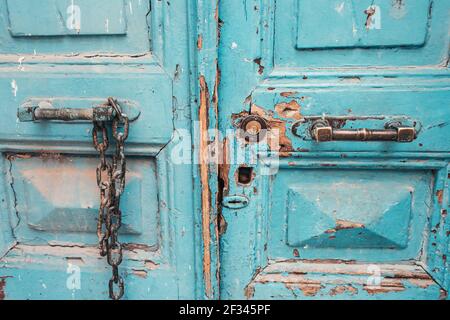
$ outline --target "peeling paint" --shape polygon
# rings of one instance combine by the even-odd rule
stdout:
[[[147,278],[148,274],[146,270],[141,270],[133,269],[132,272],[132,274],[138,277],[143,278]]]
[[[281,91],[280,96],[285,97],[290,97],[295,95],[299,92],[293,91],[289,91],[291,92],[282,92]],[[270,88],[267,89],[270,90]],[[273,89],[275,89],[274,87]]]
[[[348,293],[348,294],[353,295],[357,294],[358,293],[358,289],[351,285],[339,285],[334,288],[331,289],[329,293],[330,296],[335,296]]]
[[[0,300],[4,300],[5,298],[5,292],[6,280],[3,276],[1,279],[0,277]]]
[[[197,42],[197,48],[198,50],[202,50],[203,46],[203,39],[202,35],[198,35]]]
[[[302,116],[300,112],[301,111],[301,107],[295,100],[291,100],[293,101],[280,103],[276,105],[275,106],[275,110],[280,117],[283,118],[298,120],[302,119]]]
[[[365,291],[371,295],[381,294],[385,293],[394,292],[400,292],[405,290],[405,286],[402,284],[400,283],[396,286],[364,286],[363,288]]]
[[[371,24],[372,17],[376,12],[375,8],[371,6],[363,12],[367,15],[365,24],[366,28],[369,28]]]
[[[407,280],[413,285],[417,287],[423,288],[424,289],[429,287],[430,286],[435,284],[435,282],[433,280],[429,279],[417,279],[411,278]]]
[[[151,271],[155,270],[159,268],[159,264],[156,263],[152,261],[148,260],[147,260],[145,261],[144,262],[144,267],[149,270]]]
[[[436,196],[438,200],[438,202],[441,206],[443,202],[443,190],[439,190],[436,192]]]
[[[219,177],[222,181],[223,185],[223,193],[225,194],[228,192],[229,188],[229,172],[230,168],[229,149],[229,143],[227,138],[225,138],[222,143],[222,153],[221,157],[222,163],[219,167]]]
[[[125,250],[134,251],[141,250],[139,251],[149,252],[153,250],[153,247],[149,246],[145,244],[131,243],[125,243],[124,242],[123,247]]]
[[[210,224],[211,198],[211,193],[209,185],[209,174],[208,170],[209,156],[208,148],[209,108],[210,104],[209,99],[209,90],[204,76],[200,76],[199,80],[200,94],[199,119],[199,126],[200,138],[199,149],[200,169],[201,197],[202,219],[203,260],[203,274],[205,285],[206,295],[210,297],[212,293],[211,270],[211,260],[210,243],[211,239]]]
[[[255,289],[253,285],[249,284],[250,285],[246,286],[244,292],[245,296],[248,300],[252,299],[254,295]]]
[[[245,288],[244,290],[244,294],[247,299],[252,299],[254,295],[255,290],[254,285],[255,280],[261,272],[262,270],[261,268],[257,268],[254,273],[251,280]]]
[[[359,223],[350,221],[342,220],[336,220],[336,230],[356,229],[361,228],[365,228],[364,224]]]
[[[286,121],[280,119],[274,118],[272,114],[263,108],[253,104],[251,106],[251,114],[257,115],[261,117],[266,120],[269,125],[270,129],[267,135],[267,142],[271,151],[279,152],[279,156],[285,157],[289,156],[293,150],[291,140],[287,136]]]
[[[265,68],[262,64],[262,58],[255,58],[253,61],[254,63],[258,65],[258,72],[261,76],[263,73]]]
[[[301,290],[304,296],[311,297],[316,296],[318,293],[323,287],[323,285],[318,281],[313,280],[309,280],[303,283],[287,284],[286,283],[286,287],[291,290],[296,289],[296,288]]]

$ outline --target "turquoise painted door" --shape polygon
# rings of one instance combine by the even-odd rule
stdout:
[[[220,43],[219,52],[220,85],[219,89],[220,131],[243,129],[241,136],[226,135],[223,140],[224,153],[231,164],[222,166],[219,185],[223,186],[223,206],[220,219],[220,298],[277,299],[446,299],[449,286],[448,252],[450,231],[448,218],[450,138],[449,24],[450,2],[445,0],[295,0],[239,1],[220,1],[219,8]]]
[[[85,110],[106,103],[108,97],[114,97],[133,120],[130,124],[130,134],[125,147],[127,162],[127,181],[121,204],[123,219],[119,237],[124,249],[124,258],[119,271],[125,282],[125,299],[194,299],[201,290],[202,282],[197,281],[194,238],[193,169],[191,165],[175,165],[169,160],[175,141],[175,130],[190,130],[189,31],[188,21],[191,3],[185,1],[114,0],[0,0],[0,98],[2,102],[0,124],[1,179],[0,190],[0,299],[107,299],[111,268],[99,254],[96,228],[100,197],[95,178],[99,157],[92,144],[92,122],[51,121],[19,122],[17,112],[31,107],[48,108],[81,108]]]

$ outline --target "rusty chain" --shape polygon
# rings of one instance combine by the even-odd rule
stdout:
[[[111,299],[118,300],[124,295],[124,281],[119,272],[119,267],[123,258],[123,250],[122,245],[118,240],[118,232],[121,226],[122,220],[122,213],[120,209],[120,200],[125,188],[126,171],[125,142],[127,140],[129,131],[129,120],[126,114],[123,113],[121,108],[117,101],[112,98],[108,98],[108,106],[112,107],[115,115],[112,124],[112,135],[116,143],[116,150],[110,163],[106,158],[106,152],[109,147],[108,131],[106,126],[106,122],[94,122],[92,134],[94,147],[99,152],[100,162],[96,170],[97,185],[100,191],[100,203],[97,228],[97,233],[99,240],[100,254],[107,257],[107,262],[112,268],[112,277],[109,282],[109,295]]]

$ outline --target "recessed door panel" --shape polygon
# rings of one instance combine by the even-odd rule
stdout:
[[[8,15],[10,23],[10,31],[13,37],[31,37],[77,35],[127,35],[127,23],[125,1],[121,0],[95,1],[83,0],[75,2],[68,0],[63,1],[59,0],[41,0],[38,5],[33,5],[32,2],[24,0],[7,0]],[[28,20],[22,18],[32,11],[36,19]]]
[[[346,67],[369,66],[432,66],[445,65],[448,57],[448,18],[446,1],[432,1],[426,0],[410,1],[380,0],[370,1],[324,0],[314,1],[289,0],[279,1],[273,9],[274,28],[267,33],[274,32],[274,66],[280,70],[284,68]],[[270,13],[266,19],[271,21]]]
[[[431,205],[431,196],[428,191],[433,182],[432,174],[428,172],[414,171],[369,170],[297,169],[285,169],[278,174],[272,188],[271,205],[271,215],[270,237],[274,246],[268,249],[272,258],[291,258],[292,252],[295,248],[301,257],[309,259],[320,258],[373,261],[411,259],[418,259],[428,228],[427,224],[429,213],[427,208]],[[286,239],[285,245],[280,245],[282,239]]]
[[[298,1],[297,49],[361,48],[392,47],[411,47],[424,45],[428,32],[428,23],[430,18],[431,0],[407,1],[394,1],[390,0],[372,1],[338,1],[320,0],[318,1]]]
[[[98,240],[97,233],[97,227],[99,203],[99,194],[94,169],[98,164],[98,159],[91,157],[83,157],[60,154],[46,154],[34,156],[7,155],[5,161],[10,164],[11,169],[9,174],[12,188],[16,195],[14,208],[19,218],[19,223],[15,229],[16,239],[24,244],[42,245],[50,243],[54,245],[74,242],[80,245],[88,245],[95,246]],[[157,192],[158,188],[156,180],[156,164],[153,158],[133,158],[128,162],[127,187],[123,197],[122,209],[124,216],[120,234],[124,243],[132,243],[144,245],[154,250],[158,249],[159,227]]]
[[[1,28],[0,37],[2,44],[0,51],[4,54],[31,54],[40,56],[46,54],[65,54],[75,56],[85,53],[91,54],[95,52],[105,55],[136,54],[140,55],[150,52],[150,35],[152,31],[150,13],[150,1],[132,0],[100,0],[96,1],[84,0],[73,1],[69,0],[44,0],[40,1],[18,0],[1,0],[0,5],[0,22]]]

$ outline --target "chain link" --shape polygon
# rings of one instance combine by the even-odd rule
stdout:
[[[98,218],[97,233],[99,240],[100,256],[106,256],[108,264],[112,267],[112,276],[109,282],[109,295],[111,299],[118,300],[124,295],[124,281],[119,272],[119,266],[123,259],[123,250],[122,245],[118,240],[118,233],[122,223],[122,213],[120,209],[120,200],[125,188],[126,170],[125,143],[128,137],[129,131],[129,120],[126,114],[123,113],[121,107],[114,98],[108,98],[108,105],[112,107],[115,115],[112,124],[112,135],[115,141],[116,149],[111,162],[107,162],[106,153],[109,147],[108,132],[105,122],[94,122],[92,134],[94,147],[99,153],[100,162],[96,170],[97,184],[100,191],[100,202]]]

